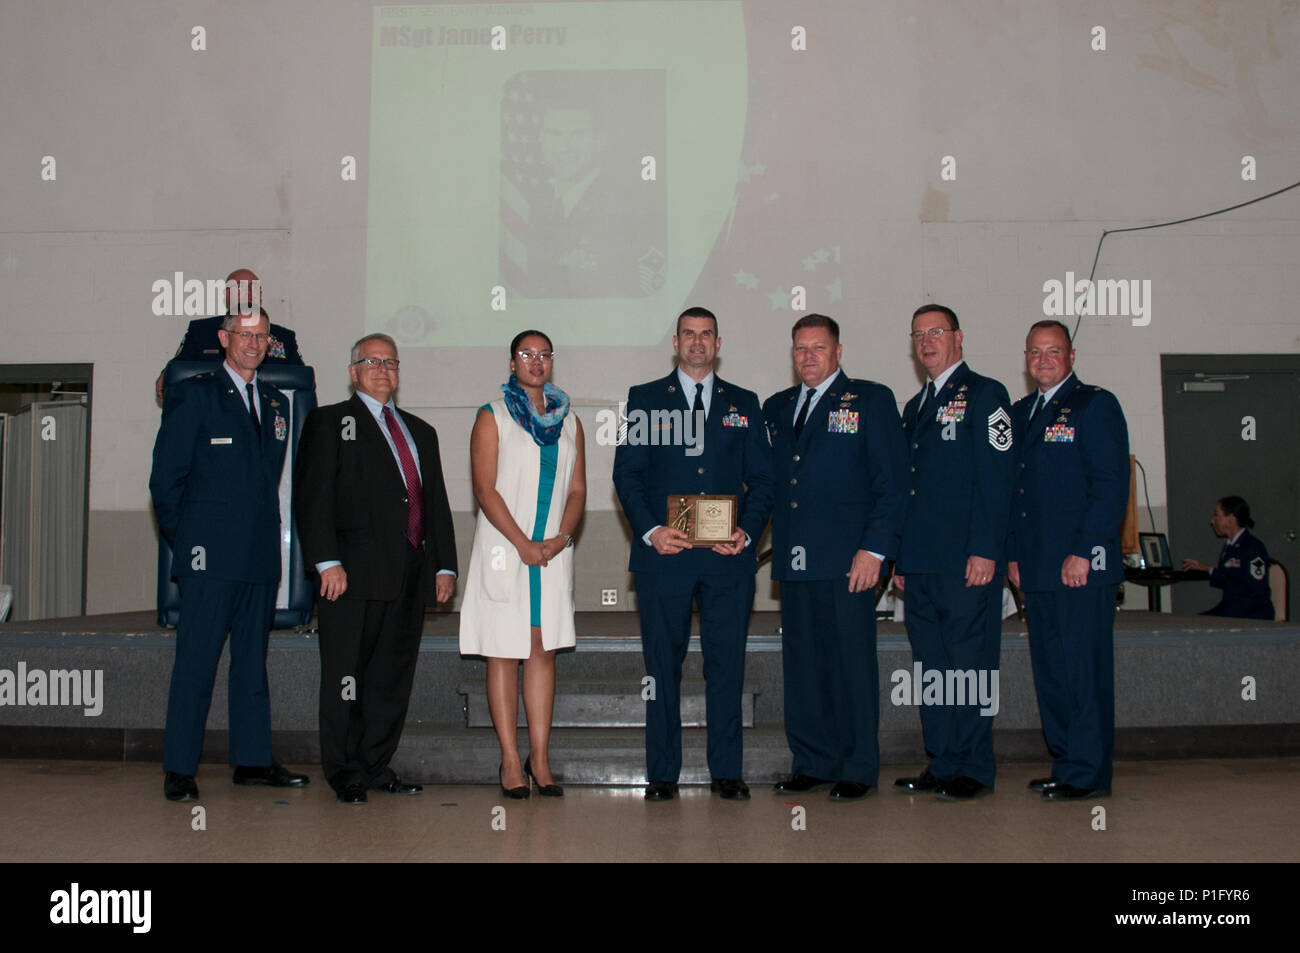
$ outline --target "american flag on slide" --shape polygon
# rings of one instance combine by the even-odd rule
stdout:
[[[542,118],[541,105],[533,89],[535,84],[529,72],[520,72],[511,77],[503,87],[500,123],[500,220],[501,234],[499,258],[502,279],[513,291],[527,287],[529,270],[529,231],[531,219],[546,186],[542,165],[540,134]]]

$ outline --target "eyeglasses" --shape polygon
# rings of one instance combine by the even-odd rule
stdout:
[[[401,362],[397,359],[383,359],[371,356],[372,357],[365,357],[353,362],[354,365],[359,364],[365,365],[367,369],[376,370],[382,367],[391,370],[398,370]]]
[[[229,330],[225,332],[230,336],[238,338],[242,341],[247,342],[251,341],[260,344],[264,344],[268,342],[270,336],[269,333],[258,333],[246,331]]]
[[[526,363],[549,362],[554,359],[554,351],[542,351],[540,352],[521,350],[515,353],[518,359]]]
[[[914,342],[920,342],[927,336],[933,340],[938,340],[946,333],[951,333],[953,329],[945,328],[931,328],[924,330],[918,330],[910,332],[909,337]]]

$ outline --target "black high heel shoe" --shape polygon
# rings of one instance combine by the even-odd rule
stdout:
[[[527,779],[532,783],[536,783],[539,795],[545,797],[563,797],[564,793],[562,786],[557,784],[543,785],[538,781],[531,770],[531,755],[525,760],[524,767],[524,771]]]
[[[507,789],[502,781],[503,769],[503,763],[499,767],[499,783],[502,791],[505,796],[513,799],[529,799],[531,792],[531,786],[525,785]]]

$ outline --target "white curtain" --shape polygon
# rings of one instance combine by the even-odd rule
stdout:
[[[5,416],[0,455],[3,459],[3,481],[0,485],[0,583],[13,586],[12,620],[76,616],[82,612],[85,521],[87,408],[81,402],[36,402],[17,413]]]

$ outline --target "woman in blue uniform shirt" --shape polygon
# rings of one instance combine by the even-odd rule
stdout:
[[[1216,566],[1190,559],[1183,560],[1182,568],[1209,572],[1211,586],[1222,589],[1223,595],[1220,604],[1202,614],[1222,616],[1273,620],[1275,616],[1268,579],[1269,557],[1264,544],[1249,531],[1254,524],[1248,503],[1239,496],[1228,496],[1218,500],[1210,523],[1216,535],[1227,539]]]

